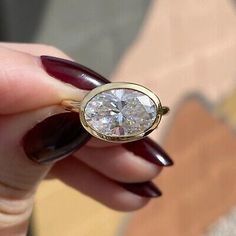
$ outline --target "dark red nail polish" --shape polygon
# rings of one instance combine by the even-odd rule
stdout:
[[[94,71],[86,67],[75,62],[59,58],[48,56],[41,56],[41,61],[44,68],[49,75],[63,82],[68,83],[78,88],[85,90],[91,90],[97,87],[110,82],[110,81]]]
[[[152,198],[158,197],[162,195],[161,191],[153,183],[149,181],[150,182],[136,183],[120,183],[120,187],[121,186],[127,190],[135,194],[143,197]]]
[[[70,112],[65,113],[57,114],[47,118],[38,124],[29,131],[23,138],[22,142],[24,150],[26,154],[30,159],[35,161],[39,163],[45,163],[58,160],[64,157],[69,155],[73,152],[77,150],[87,142],[91,136],[85,131],[80,122],[78,113]]]
[[[150,139],[151,138],[146,137],[146,138],[133,142],[123,144],[123,147],[134,154],[143,158],[155,164],[162,166],[170,166],[174,164],[170,157],[168,155],[157,143]]]

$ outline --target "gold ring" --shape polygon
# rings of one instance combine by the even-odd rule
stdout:
[[[93,136],[102,140],[110,142],[115,142],[119,143],[130,142],[143,138],[157,128],[162,116],[166,114],[169,110],[169,108],[161,105],[160,99],[150,90],[140,85],[132,83],[122,82],[115,82],[113,83],[109,83],[98,87],[92,90],[84,97],[82,101],[67,100],[63,100],[61,104],[65,110],[79,113],[81,123],[86,130]]]

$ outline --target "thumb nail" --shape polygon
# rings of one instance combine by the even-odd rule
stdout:
[[[79,115],[78,113],[70,112],[64,112],[66,113],[57,114],[49,117],[39,123],[25,134],[22,141],[24,150],[28,158],[38,163],[46,163],[56,161],[61,159],[69,155],[80,148],[82,146],[89,140],[91,136],[85,131],[80,122]]]

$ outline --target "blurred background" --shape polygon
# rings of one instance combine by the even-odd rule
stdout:
[[[35,0],[24,0],[20,1],[14,0],[2,0],[0,3],[0,32],[1,40],[7,41],[30,42],[49,44],[59,48],[63,50],[75,59],[79,60],[83,64],[90,66],[103,74],[108,75],[112,72],[120,57],[134,39],[141,26],[150,2],[149,0],[111,1],[100,0],[96,1],[76,0],[62,1],[64,0],[43,0],[39,1]]]
[[[0,0],[0,41],[50,44],[59,48],[77,61],[114,80],[139,81],[156,91],[166,105],[170,106],[172,112],[163,123],[159,132],[152,137],[162,143],[175,161],[175,167],[166,170],[155,181],[164,193],[162,199],[155,200],[142,210],[130,214],[115,212],[86,197],[55,180],[45,182],[40,186],[29,232],[30,236],[73,236],[77,235],[88,236],[142,236],[146,235],[179,236],[236,236],[236,190],[235,186],[236,172],[236,138],[235,134],[236,120],[236,6],[233,0],[210,0],[206,1],[192,0],[152,0],[95,0],[47,0]]]

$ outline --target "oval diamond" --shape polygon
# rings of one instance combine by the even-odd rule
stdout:
[[[85,107],[84,112],[84,116],[85,120],[90,127],[97,132],[104,135],[112,137],[121,136],[125,137],[126,136],[136,135],[144,132],[150,128],[156,120],[158,111],[157,106],[160,104],[155,104],[151,98],[145,94],[139,91],[133,89],[127,88],[115,88],[96,94],[93,98],[89,100]]]

